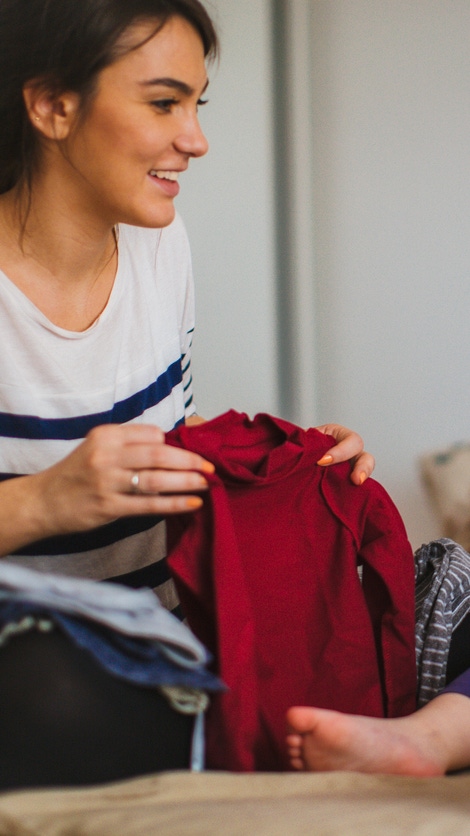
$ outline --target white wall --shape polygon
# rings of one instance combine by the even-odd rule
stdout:
[[[470,437],[470,3],[466,0],[319,0],[311,3],[311,35],[313,44],[315,208],[316,269],[318,316],[316,340],[320,383],[320,419],[344,422],[360,431],[377,457],[377,478],[385,485],[400,508],[414,546],[439,534],[422,492],[416,462],[418,453]]]
[[[197,327],[194,349],[195,397],[200,414],[210,418],[232,407],[253,414],[259,411],[277,412],[275,255],[273,194],[274,184],[271,72],[271,25],[269,0],[213,0],[206,3],[218,24],[222,45],[220,65],[210,72],[209,104],[201,110],[201,122],[211,145],[208,157],[193,162],[181,182],[182,191],[177,204],[186,224],[191,239],[197,294]]]
[[[414,546],[440,534],[421,487],[417,465],[417,454],[470,436],[470,1],[458,0],[285,0],[285,8],[310,19],[312,95],[305,87],[304,104],[312,119],[314,177],[311,233],[314,246],[315,324],[306,338],[317,365],[304,386],[314,385],[318,400],[314,421],[336,420],[360,431],[377,458],[376,475],[399,505]],[[200,412],[209,417],[231,407],[254,413],[263,410],[279,413],[277,383],[274,191],[278,185],[274,167],[272,118],[271,7],[269,0],[215,0],[209,3],[221,28],[222,54],[220,69],[211,72],[210,104],[200,115],[212,146],[207,159],[195,161],[184,179],[178,204],[191,234],[198,296],[198,325],[195,348],[196,393]],[[297,91],[296,109],[301,108],[303,90]],[[300,411],[287,417],[306,423]]]

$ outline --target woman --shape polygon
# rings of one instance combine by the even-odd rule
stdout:
[[[182,422],[199,421],[193,401],[190,359],[193,326],[193,293],[189,250],[184,229],[174,210],[179,175],[208,148],[196,116],[208,83],[206,62],[217,53],[217,37],[208,14],[198,0],[4,0],[0,5],[0,312],[4,349],[0,363],[0,553],[11,561],[43,571],[152,587],[168,609],[177,612],[178,602],[165,565],[161,516],[199,509],[212,465],[193,453],[165,445],[165,433]],[[102,673],[55,629],[46,635],[31,631],[15,638],[0,652],[2,786],[90,782],[187,765],[189,730],[154,691],[128,688]],[[374,467],[357,436],[338,426],[327,426],[340,443],[321,461],[325,465],[359,454],[351,478],[360,484]],[[45,721],[33,696],[43,691],[58,695]],[[66,675],[74,695],[74,728],[70,733],[70,705],[59,694]]]

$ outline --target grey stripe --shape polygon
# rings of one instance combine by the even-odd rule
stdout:
[[[416,584],[416,644],[418,679],[418,705],[423,705],[442,691],[446,683],[446,671],[450,644],[453,632],[470,611],[470,554],[452,540],[446,538],[442,538],[421,547],[415,554]]]

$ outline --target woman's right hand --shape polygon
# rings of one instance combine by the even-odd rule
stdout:
[[[195,453],[165,444],[164,432],[153,425],[121,425],[103,425],[92,430],[81,444],[64,459],[40,473],[7,481],[0,485],[0,502],[4,510],[0,514],[0,552],[6,554],[27,543],[50,536],[92,529],[121,517],[152,514],[163,515],[195,511],[204,502],[198,494],[209,487],[204,475],[214,472],[213,465]],[[19,529],[15,533],[15,518]]]

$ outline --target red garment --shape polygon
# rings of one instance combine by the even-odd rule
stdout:
[[[285,712],[291,705],[312,705],[372,716],[401,716],[415,710],[414,581],[413,555],[399,513],[382,487],[370,478],[361,488],[350,483],[348,463],[326,468],[315,465],[334,440],[313,429],[305,431],[285,421],[261,414],[251,421],[246,415],[231,411],[207,423],[175,430],[167,435],[168,443],[196,451],[217,466],[202,511],[167,519],[170,569],[175,579],[190,626],[216,657],[218,673],[231,690],[214,698],[207,719],[207,768],[235,770],[283,770],[289,768],[285,752]],[[363,586],[358,578],[357,565],[363,565]]]

